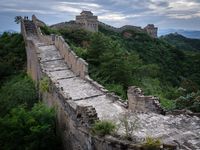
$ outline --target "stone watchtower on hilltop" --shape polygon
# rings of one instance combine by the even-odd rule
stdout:
[[[98,17],[93,15],[94,14],[90,11],[83,11],[79,14],[81,15],[76,16],[76,23],[80,25],[85,29],[93,32],[98,32]]]
[[[148,24],[144,29],[151,37],[156,38],[157,38],[157,34],[158,28],[153,25],[155,24]]]

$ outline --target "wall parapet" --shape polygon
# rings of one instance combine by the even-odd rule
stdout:
[[[32,20],[36,26],[41,27],[45,26],[46,24],[42,21],[38,19],[37,18],[35,15],[32,15]]]
[[[122,32],[125,30],[136,30],[143,31],[143,29],[141,27],[137,26],[129,25],[125,25],[119,28],[115,27],[112,26],[99,21],[98,23],[101,27],[102,26],[108,30],[114,31],[115,32],[119,32],[117,33]]]
[[[65,41],[62,36],[55,36],[55,45],[58,50],[59,50],[61,55],[64,59],[70,69],[78,76],[79,76],[84,79],[88,74],[88,63],[84,60],[76,55],[74,52],[74,51],[71,50],[69,46]]]
[[[159,100],[159,98],[158,97],[152,96],[144,96],[144,95],[143,91],[139,88],[135,86],[131,86],[131,88],[130,86],[127,92],[128,96],[128,106],[129,110],[134,111],[149,112],[153,112],[161,114],[165,114],[165,109],[164,111],[160,105]]]

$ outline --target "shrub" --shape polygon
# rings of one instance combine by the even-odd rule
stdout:
[[[107,89],[112,92],[116,92],[114,93],[120,96],[125,100],[127,97],[126,92],[124,90],[122,85],[118,84],[106,84],[105,88],[106,86],[106,90]]]
[[[144,144],[143,143],[143,147],[147,150],[159,150],[161,146],[161,143],[159,139],[155,139],[150,137],[147,137]]]
[[[42,77],[42,78],[39,83],[39,90],[42,92],[48,92],[49,90],[50,81],[48,77]]]
[[[109,121],[105,121],[106,120],[102,121],[99,121],[95,122],[95,123],[92,127],[92,132],[95,134],[100,135],[98,136],[103,136],[111,134],[116,129],[116,125],[113,123]]]
[[[7,82],[1,87],[0,92],[0,116],[3,115],[7,114],[11,109],[19,105],[25,105],[29,108],[31,108],[37,100],[37,95],[33,81],[28,77],[20,74],[21,75],[14,76]]]
[[[180,97],[176,99],[176,108],[179,109],[188,109],[194,112],[200,112],[200,91],[196,92],[198,93],[193,93],[195,92],[187,94],[184,96],[180,96]]]
[[[55,34],[59,34],[58,31],[47,26],[42,26],[44,27],[40,27],[42,33],[46,35]]]
[[[14,150],[21,150],[25,149],[30,150],[42,149],[46,149],[50,150],[59,149],[59,142],[55,132],[55,111],[51,108],[46,107],[44,104],[38,103],[34,105],[31,110],[29,110],[25,107],[21,106],[14,108],[4,117],[0,118],[0,130],[3,132],[0,132],[0,146],[2,150],[9,150],[7,149]]]

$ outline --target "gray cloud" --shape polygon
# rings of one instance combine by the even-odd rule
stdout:
[[[144,26],[149,23],[154,23],[160,28],[174,28],[193,29],[200,30],[200,0],[167,0],[169,1],[163,0],[100,0],[75,0],[71,1],[65,0],[1,0],[0,7],[0,18],[2,23],[0,25],[0,31],[10,29],[18,30],[19,26],[14,24],[13,19],[16,15],[23,15],[21,16],[36,14],[40,18],[49,24],[51,24],[63,21],[74,19],[75,15],[79,14],[83,10],[91,10],[94,14],[99,16],[99,20],[100,20],[115,26],[121,26],[127,24],[137,25],[140,26]]]

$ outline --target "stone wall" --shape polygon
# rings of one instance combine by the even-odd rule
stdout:
[[[132,87],[129,87],[127,94],[128,94],[128,109],[132,111],[147,112],[153,112],[161,114],[165,114],[165,112],[161,107],[159,101],[160,100],[156,97],[152,96],[144,96],[144,95],[143,91],[139,88],[134,86],[130,86]]]
[[[81,77],[82,78],[86,78],[84,77],[88,75],[88,65],[86,61],[81,58],[80,58],[71,50],[69,46],[62,37],[63,36],[55,36],[55,45],[58,49],[59,50],[61,55],[64,59],[68,65],[68,66],[76,75]]]
[[[98,17],[93,15],[94,14],[90,11],[83,11],[79,14],[81,15],[76,16],[76,23],[81,25],[84,29],[92,32],[98,32]]]
[[[158,28],[153,25],[155,24],[148,24],[144,29],[151,37],[156,38],[157,38],[157,36]]]
[[[78,24],[74,21],[70,21],[68,22],[63,22],[55,24],[50,26],[52,29],[67,29],[65,28],[70,29],[81,29],[82,28],[80,24]]]
[[[47,105],[56,109],[57,127],[57,131],[61,136],[64,149],[69,150],[67,149],[74,150],[103,150],[101,149],[109,150],[113,150],[113,147],[115,150],[128,149],[132,149],[139,146],[130,143],[132,142],[127,143],[116,139],[112,137],[107,138],[103,137],[93,136],[90,132],[90,128],[92,124],[98,119],[97,114],[95,110],[92,106],[82,107],[75,104],[73,100],[71,100],[70,96],[67,97],[63,92],[62,94],[62,89],[58,89],[55,84],[57,83],[50,82],[49,91],[41,93],[41,98]],[[37,46],[31,41],[27,41],[27,59],[29,65],[28,68],[28,73],[32,78],[35,82],[38,85],[42,77],[46,76],[46,75],[40,66],[41,62],[37,57]]]
[[[63,142],[64,149],[77,150],[122,150],[129,150],[133,149],[142,150],[142,148],[138,145],[136,145],[129,141],[124,141],[111,136],[101,137],[95,136],[90,133],[90,128],[92,124],[99,119],[96,112],[95,108],[91,106],[82,106],[78,105],[72,100],[70,96],[63,92],[62,88],[58,88],[57,83],[54,83],[53,80],[50,80],[49,88],[48,92],[44,92],[40,93],[41,97],[46,104],[55,108],[57,117],[57,132],[61,135]],[[52,38],[42,35],[38,27],[37,29],[38,37],[39,42],[35,42],[34,39],[36,37],[31,38],[26,36],[26,31],[23,25],[23,20],[22,23],[22,33],[24,37],[26,45],[27,59],[27,71],[34,81],[38,85],[42,77],[47,76],[47,75],[40,65],[43,63],[38,56],[40,44],[46,44],[44,45],[55,44],[61,55],[72,71],[84,79],[106,94],[106,96],[117,102],[127,108],[127,104],[122,102],[122,101],[119,97],[112,93],[110,93],[102,86],[96,82],[91,79],[88,75],[88,64],[82,59],[76,56],[76,54],[71,50],[69,46],[64,40],[61,36],[55,36],[55,42]],[[135,107],[130,101],[129,103],[129,108]],[[129,95],[133,92],[129,90]],[[134,94],[138,95],[137,90]]]
[[[129,25],[126,25],[119,28],[114,27],[99,21],[100,22],[98,22],[100,26],[104,27],[105,29],[110,30],[116,32],[121,32],[125,30],[133,30],[144,31],[141,27]]]
[[[35,15],[32,15],[32,20],[36,26],[41,27],[43,27],[47,25],[42,21],[38,19],[37,18]]]

